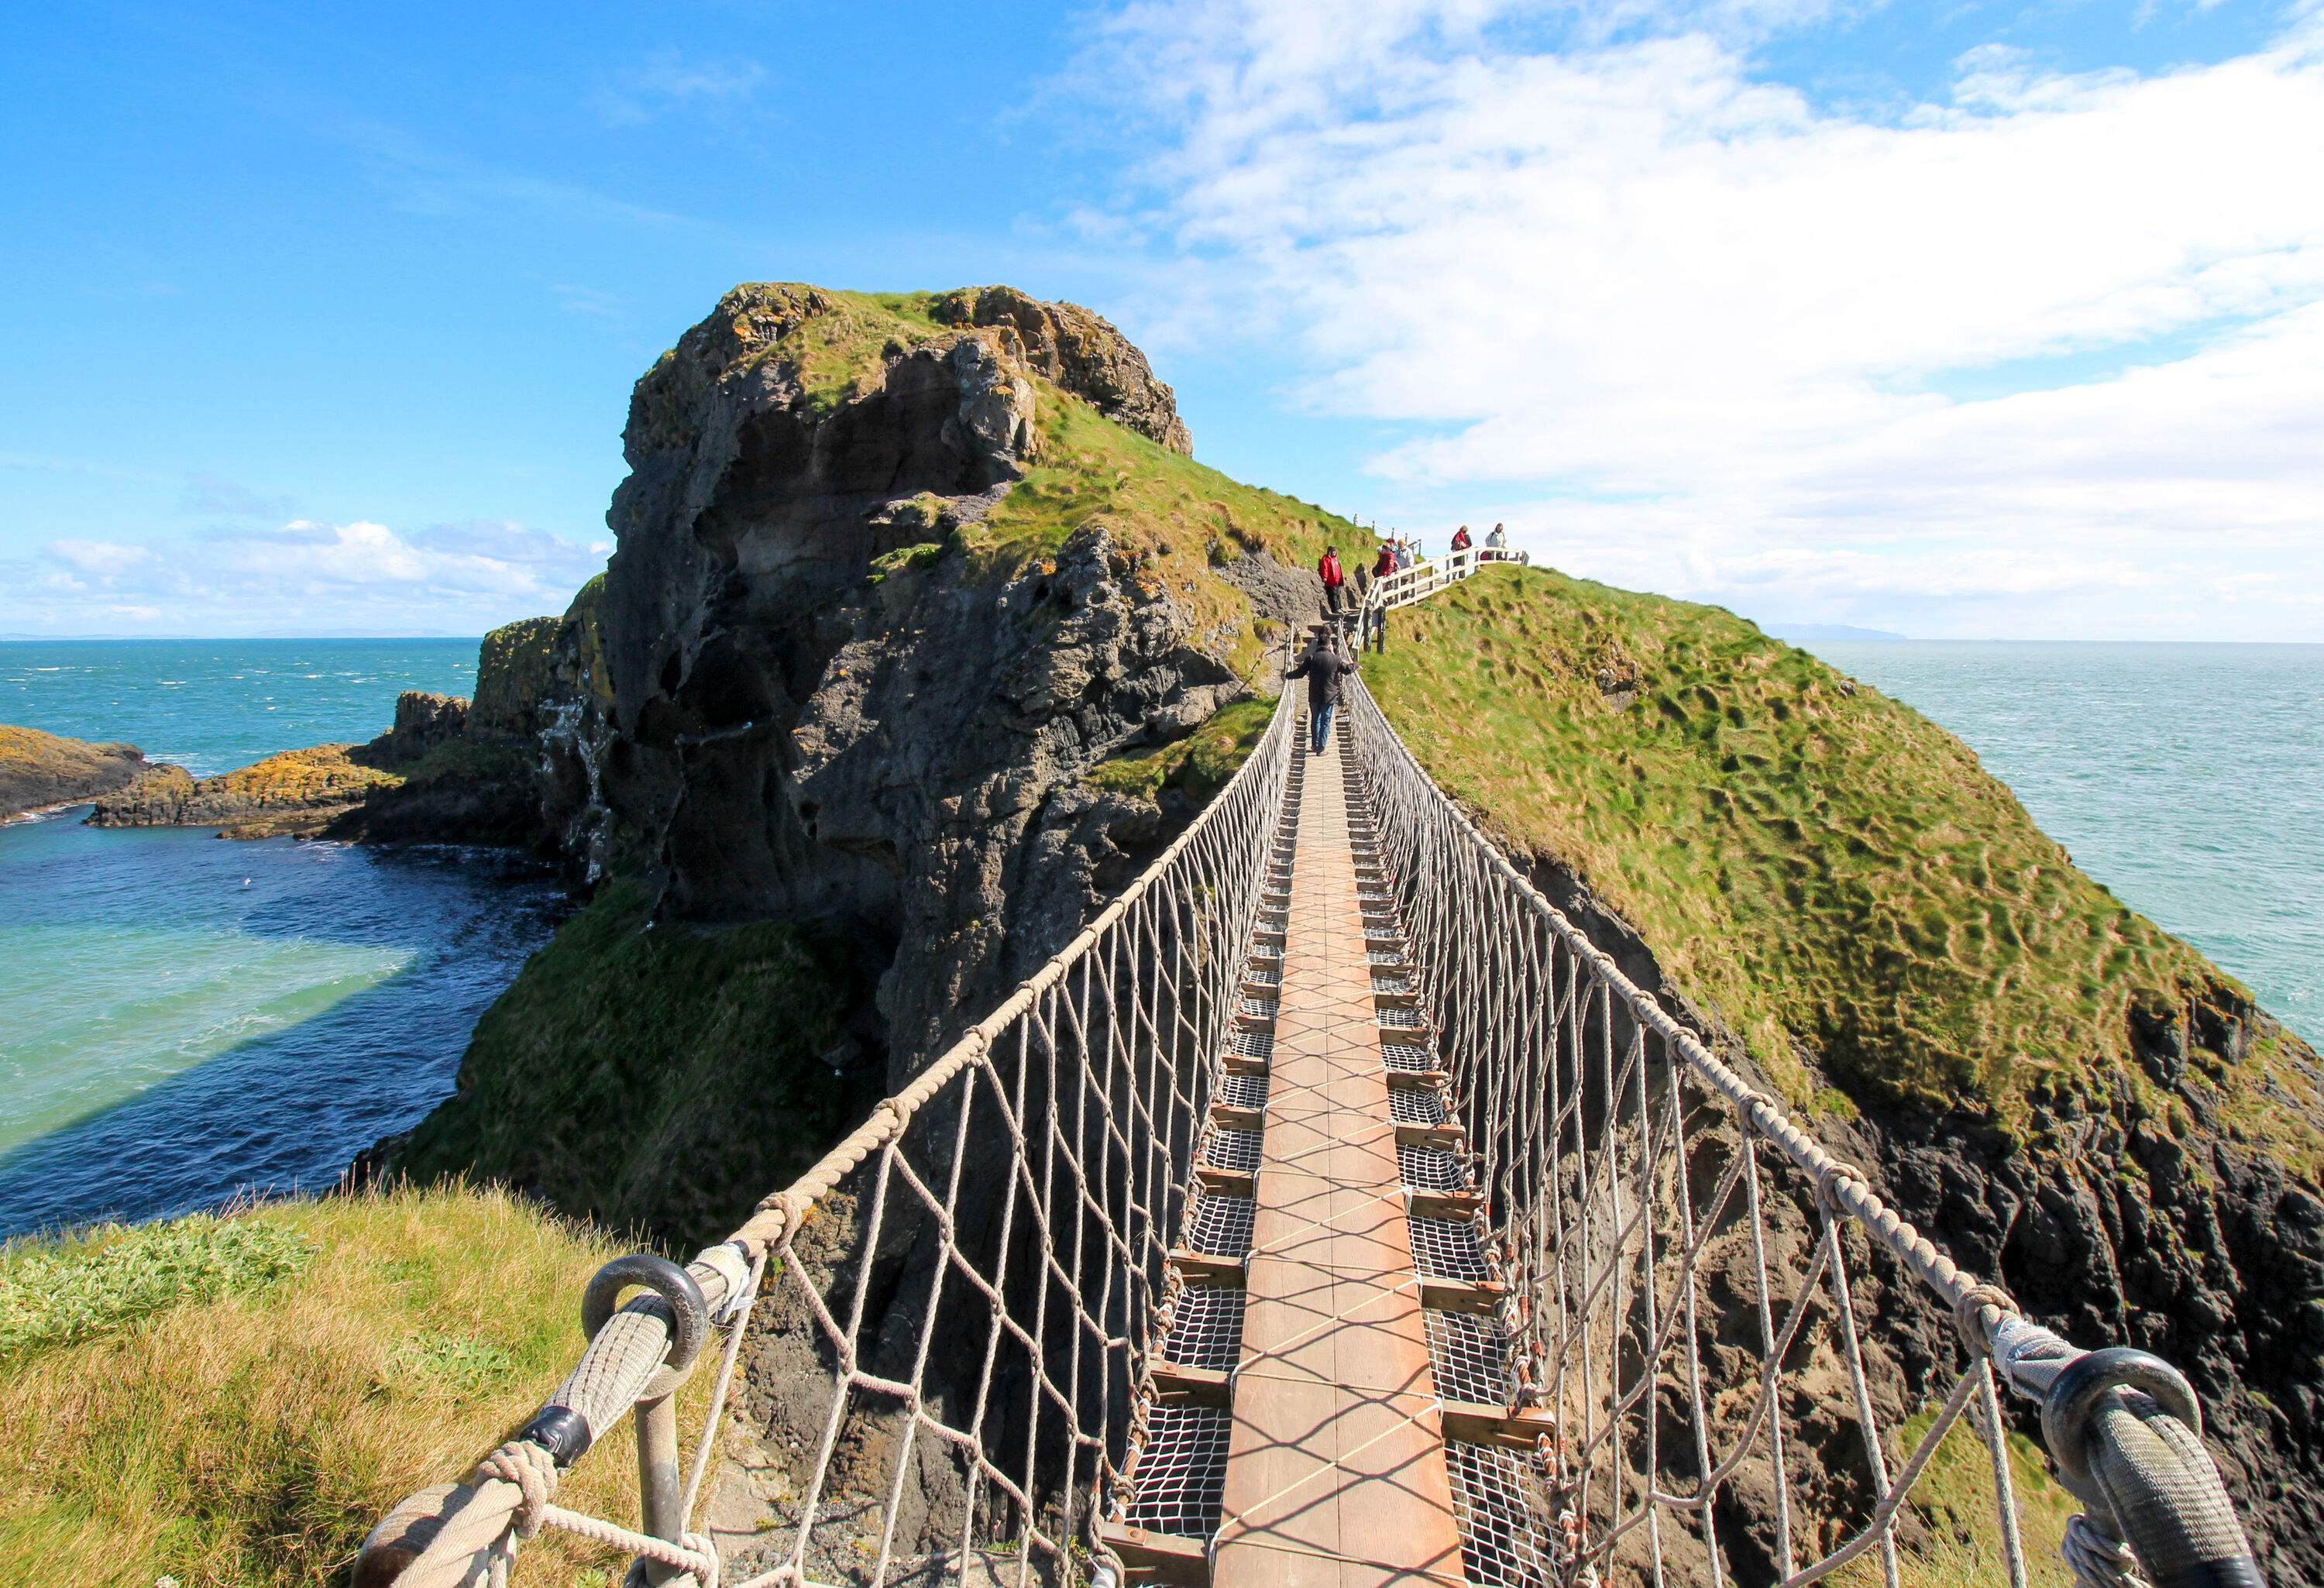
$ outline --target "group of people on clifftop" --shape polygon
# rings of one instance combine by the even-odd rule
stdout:
[[[1345,645],[1339,619],[1352,608],[1360,610],[1370,586],[1367,571],[1360,564],[1355,571],[1355,596],[1348,596],[1349,577],[1334,546],[1328,546],[1315,568],[1323,588],[1323,622],[1315,625],[1310,642],[1285,679],[1308,680],[1312,753],[1322,754],[1341,695],[1342,679],[1357,669],[1357,662]],[[1383,580],[1409,568],[1424,559],[1420,540],[1392,533],[1383,540],[1369,575],[1370,583]],[[1505,526],[1497,522],[1485,540],[1487,556],[1506,549],[1508,538]],[[1453,554],[1470,549],[1474,542],[1465,523],[1453,533],[1449,549]]]
[[[1323,586],[1324,615],[1336,620],[1351,605],[1360,607],[1370,585],[1409,568],[1425,558],[1419,539],[1399,536],[1393,531],[1380,542],[1379,553],[1368,573],[1360,564],[1355,571],[1355,593],[1352,599],[1347,595],[1348,575],[1334,546],[1328,546],[1316,568]],[[1492,560],[1507,549],[1508,537],[1505,526],[1498,522],[1485,538],[1483,560]],[[1467,524],[1458,527],[1450,542],[1449,551],[1456,553],[1471,549],[1473,544]]]

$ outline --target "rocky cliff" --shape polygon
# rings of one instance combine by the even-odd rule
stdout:
[[[876,297],[773,283],[736,288],[637,383],[624,439],[631,473],[613,497],[613,558],[548,636],[540,708],[544,820],[587,887],[615,878],[643,891],[647,922],[696,934],[779,925],[810,933],[824,965],[838,944],[870,996],[837,1066],[894,1085],[1068,939],[1190,808],[1153,782],[1097,773],[1178,740],[1254,689],[1268,647],[1315,611],[1320,588],[1306,569],[1330,540],[1352,559],[1370,556],[1370,537],[1308,504],[1241,485],[1194,463],[1172,395],[1137,350],[1098,316],[1002,288]],[[543,1072],[522,1094],[559,1120],[578,1106],[551,1062],[483,1034],[464,1068],[461,1094],[388,1156],[402,1165],[558,1177],[499,1155],[472,1117],[512,1067]],[[578,1208],[619,1219],[668,1215],[705,1233],[766,1189],[761,1183],[624,1195],[620,1173],[592,1171]],[[715,1129],[707,1118],[687,1129],[697,1146]]]
[[[0,821],[34,810],[90,799],[128,784],[143,770],[143,754],[136,746],[119,743],[92,743],[28,728],[0,724]]]

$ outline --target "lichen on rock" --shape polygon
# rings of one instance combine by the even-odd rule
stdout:
[[[144,770],[143,752],[132,744],[94,743],[21,726],[0,725],[0,821],[32,811],[96,798],[126,786]]]

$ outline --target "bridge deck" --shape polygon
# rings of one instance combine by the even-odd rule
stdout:
[[[1215,1588],[1351,1588],[1464,1583],[1443,1434],[1406,1218],[1349,834],[1349,813],[1338,737],[1311,763],[1300,794],[1288,927],[1247,1279],[1247,1304],[1213,1582]]]

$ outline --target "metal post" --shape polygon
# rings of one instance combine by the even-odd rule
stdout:
[[[675,1390],[669,1394],[637,1401],[635,1408],[643,1532],[673,1542],[680,1542],[685,1527],[679,1472]],[[632,1574],[632,1579],[655,1588],[680,1574],[678,1568],[660,1563],[640,1560]]]

